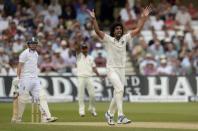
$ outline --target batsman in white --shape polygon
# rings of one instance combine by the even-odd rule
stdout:
[[[17,77],[19,82],[18,87],[19,85],[19,91],[17,111],[17,117],[12,119],[12,122],[20,122],[22,121],[22,117],[25,107],[25,106],[29,99],[30,93],[32,97],[32,99],[33,101],[38,103],[41,114],[41,122],[53,122],[57,120],[57,118],[56,117],[52,117],[50,112],[48,106],[45,93],[42,90],[40,81],[38,77],[38,64],[37,66],[38,58],[38,54],[36,50],[37,48],[38,42],[36,38],[34,37],[32,37],[27,43],[28,48],[26,49],[20,54],[19,58],[19,62],[17,70]]]
[[[108,71],[107,75],[113,85],[114,89],[114,95],[111,102],[108,110],[105,114],[105,117],[109,125],[114,125],[114,115],[117,109],[118,111],[118,118],[117,123],[120,124],[126,124],[132,122],[124,115],[123,110],[123,98],[125,79],[125,73],[126,53],[126,46],[128,42],[133,38],[131,37],[138,35],[143,27],[144,24],[148,17],[151,10],[151,6],[147,6],[143,11],[136,27],[136,28],[130,31],[126,34],[124,34],[124,30],[122,24],[118,22],[113,23],[110,30],[110,35],[105,34],[104,32],[100,30],[96,20],[95,14],[94,10],[90,11],[91,10],[87,10],[87,11],[92,19],[95,32],[103,42],[105,48],[107,52],[107,67]]]
[[[86,116],[85,115],[85,105],[84,100],[85,92],[85,88],[87,88],[89,96],[89,105],[88,109],[90,113],[94,116],[98,116],[97,115],[95,107],[95,92],[92,80],[93,72],[96,73],[97,76],[99,76],[99,74],[97,71],[96,66],[93,59],[88,53],[88,45],[85,43],[81,44],[77,44],[76,46],[77,58],[77,67],[78,85],[79,83],[78,90],[79,108],[79,115],[82,117]]]

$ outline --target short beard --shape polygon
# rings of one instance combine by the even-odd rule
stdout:
[[[120,40],[121,36],[116,36],[115,38],[118,40]]]
[[[36,47],[35,49],[29,48],[31,51],[36,51]]]

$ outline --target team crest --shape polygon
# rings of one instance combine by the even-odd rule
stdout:
[[[124,44],[124,40],[120,42],[122,43],[120,44]]]

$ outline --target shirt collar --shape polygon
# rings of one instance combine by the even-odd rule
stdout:
[[[30,53],[34,53],[36,52],[30,49],[29,50]]]

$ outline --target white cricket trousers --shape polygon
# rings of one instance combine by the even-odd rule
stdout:
[[[18,110],[19,110],[18,114],[18,118],[21,119],[25,108],[25,104],[28,102],[29,98],[29,93],[31,93],[32,99],[33,101],[38,103],[40,108],[41,114],[42,119],[50,118],[51,117],[51,113],[49,111],[48,105],[46,100],[46,96],[42,90],[41,85],[39,78],[21,78],[19,82],[19,105]]]
[[[78,88],[78,92],[79,106],[79,114],[85,114],[85,105],[84,101],[85,93],[85,89],[86,87],[88,92],[89,98],[89,105],[88,110],[93,111],[95,111],[95,92],[93,84],[92,79],[91,77],[80,77],[79,75],[78,80],[78,84],[79,84]]]
[[[108,72],[107,75],[109,79],[113,86],[114,90],[113,97],[110,104],[108,112],[112,115],[114,115],[117,109],[118,111],[118,116],[124,115],[123,112],[123,95],[124,91],[125,77],[125,68],[108,68]]]

